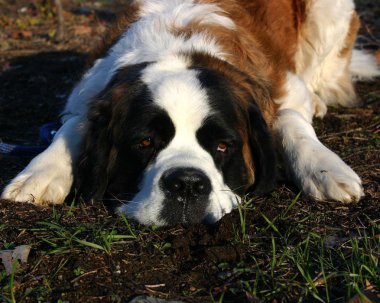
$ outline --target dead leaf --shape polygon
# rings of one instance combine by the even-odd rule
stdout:
[[[33,32],[28,30],[23,30],[18,33],[20,33],[20,37],[25,38],[29,38],[33,36]]]
[[[10,37],[13,39],[25,38],[29,38],[33,36],[33,32],[32,31],[24,30],[20,30],[18,31],[14,31],[10,33]]]
[[[0,257],[5,268],[7,274],[9,275],[12,273],[13,269],[12,252],[14,251],[10,250],[5,250],[7,251],[0,251]]]
[[[353,297],[353,298],[349,300],[349,303],[380,303],[380,295],[379,293],[371,292],[373,291],[364,290],[361,295],[358,294]]]
[[[31,246],[27,245],[21,245],[14,248],[16,249],[10,250],[4,250],[0,251],[0,257],[5,268],[7,274],[10,275],[13,271],[13,267],[15,263],[16,262],[20,261],[23,263],[27,263],[27,260],[30,252]]]
[[[18,259],[23,263],[27,263],[27,261],[31,248],[31,246],[27,245],[19,245],[21,246],[17,246],[13,251],[12,258],[14,259]]]
[[[365,282],[366,286],[366,290],[369,291],[373,291],[375,289],[373,285],[372,285],[370,281],[366,280]]]
[[[73,27],[74,33],[76,35],[87,35],[91,34],[92,30],[91,27],[84,25],[78,25]]]

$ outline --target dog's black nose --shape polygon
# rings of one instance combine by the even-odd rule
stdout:
[[[173,198],[177,197],[181,197],[183,198],[187,197],[208,196],[211,192],[211,183],[208,177],[200,170],[193,168],[177,168],[166,171],[161,178],[162,182],[163,190]]]

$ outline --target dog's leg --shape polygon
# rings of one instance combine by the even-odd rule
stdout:
[[[281,143],[291,176],[304,193],[318,200],[331,199],[347,203],[358,201],[363,195],[363,190],[361,185],[361,181],[357,174],[334,153],[326,147],[319,141],[311,124],[312,117],[314,113],[313,103],[308,89],[303,81],[294,74],[289,74],[287,87],[288,93],[284,98],[277,101],[280,105],[277,119],[274,125],[274,130],[278,138]]]
[[[73,170],[80,153],[81,144],[85,136],[88,106],[88,102],[106,86],[113,73],[109,73],[113,63],[112,58],[108,60],[104,59],[97,60],[92,68],[84,75],[82,79],[74,89],[69,98],[64,111],[62,120],[63,125],[57,133],[52,144],[42,153],[33,159],[25,169],[14,178],[11,182],[4,190],[1,197],[5,199],[22,202],[31,202],[36,204],[63,203],[65,197],[69,194],[73,181]]]
[[[361,51],[356,50],[352,51],[356,40],[357,32],[360,26],[360,21],[354,9],[354,2],[351,0],[331,1],[327,0],[320,0],[316,1],[308,0],[308,13],[307,18],[301,29],[295,58],[296,66],[296,73],[301,76],[306,83],[308,87],[314,94],[313,98],[319,110],[315,112],[316,116],[321,117],[326,113],[326,105],[340,105],[346,107],[356,106],[359,101],[356,95],[353,83],[353,78],[368,78],[379,75],[380,72],[376,65],[376,60],[372,56]]]
[[[85,119],[81,116],[73,116],[66,121],[56,134],[53,142],[47,149],[32,160],[26,168],[15,177],[3,192],[1,198],[21,202],[30,202],[41,205],[51,203],[57,204],[62,203],[70,191],[73,181],[73,168],[79,155],[79,150],[83,137],[85,129]]]

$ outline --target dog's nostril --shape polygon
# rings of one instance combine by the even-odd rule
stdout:
[[[197,169],[191,168],[177,168],[168,171],[163,174],[162,179],[163,189],[173,195],[182,196],[189,196],[206,195],[210,194],[211,190],[211,183],[208,177],[201,171]]]
[[[203,194],[205,195],[210,193],[211,189],[211,184],[208,183],[211,183],[207,180],[209,182],[204,182],[203,180],[199,182],[195,182],[193,186],[193,189],[196,193]]]
[[[173,193],[178,192],[184,191],[186,189],[186,185],[184,181],[178,178],[175,177],[177,176],[170,176],[167,178],[165,178],[163,182],[164,182],[165,188],[169,191]]]

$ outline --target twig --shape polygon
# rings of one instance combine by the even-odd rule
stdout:
[[[63,10],[61,0],[54,0],[54,3],[56,7],[57,21],[57,30],[55,35],[55,39],[56,41],[60,41],[63,39],[64,35],[64,27]]]
[[[71,279],[71,283],[73,283],[85,276],[92,274],[97,273],[97,270],[95,270],[93,271],[87,272],[77,277],[72,280]]]

